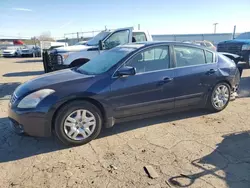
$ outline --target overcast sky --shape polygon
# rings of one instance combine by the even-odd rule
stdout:
[[[218,33],[228,32],[233,32],[233,26],[237,24],[237,32],[243,32],[250,31],[250,0],[170,0],[92,0],[44,0],[40,1],[36,0],[0,0],[0,39],[4,36],[15,36],[28,37],[37,36],[46,31],[50,31],[53,37],[63,37],[65,33],[81,31],[102,30],[106,26],[110,29],[133,26],[137,28],[139,22],[142,29],[146,29],[152,34],[175,34],[198,33],[213,33],[213,23],[218,22],[217,29]]]

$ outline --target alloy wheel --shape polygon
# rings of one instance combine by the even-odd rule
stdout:
[[[74,111],[69,115],[67,116],[64,122],[64,131],[67,136],[71,139],[75,141],[80,141],[85,139],[92,135],[95,129],[96,125],[96,121],[95,117],[90,111],[83,109],[79,109]]]
[[[218,86],[214,91],[212,99],[212,102],[215,108],[220,109],[224,108],[227,104],[229,100],[230,94],[229,88],[225,85],[218,85]]]

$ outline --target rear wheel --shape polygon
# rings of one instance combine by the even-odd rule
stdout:
[[[225,109],[228,104],[230,99],[231,91],[230,86],[226,83],[222,82],[224,83],[219,83],[215,86],[213,90],[210,94],[208,98],[207,105],[208,109],[209,109],[214,112],[218,112],[223,110],[224,109]]]
[[[55,133],[58,138],[66,145],[70,145],[74,146],[86,144],[98,136],[101,130],[102,124],[101,114],[98,108],[92,104],[86,101],[74,101],[62,107],[57,114],[58,114],[55,120]]]

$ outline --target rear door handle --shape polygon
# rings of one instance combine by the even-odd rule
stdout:
[[[159,80],[158,85],[162,85],[173,81],[173,78],[167,77],[163,78],[160,82]]]
[[[213,69],[209,69],[211,70],[207,71],[207,75],[211,75],[215,73],[217,70]]]

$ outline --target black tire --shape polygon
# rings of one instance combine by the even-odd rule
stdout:
[[[210,93],[208,97],[206,106],[208,110],[210,110],[212,112],[218,112],[224,110],[227,106],[230,100],[231,94],[231,89],[229,85],[225,82],[221,82],[217,84],[216,84],[213,89]],[[216,90],[219,86],[223,86],[222,85],[226,86],[229,92],[229,95],[228,100],[225,105],[221,108],[216,107],[214,104],[213,100],[213,96]]]
[[[101,113],[99,109],[96,106],[89,102],[85,101],[81,101],[77,100],[79,101],[74,101],[64,106],[59,110],[55,119],[55,133],[58,139],[64,144],[68,146],[77,146],[85,144],[96,138],[100,133],[102,128],[102,122]],[[96,126],[93,132],[90,136],[83,140],[77,141],[72,139],[68,137],[64,131],[64,122],[67,117],[68,116],[73,112],[79,109],[85,109],[89,111],[94,115],[96,122]]]

